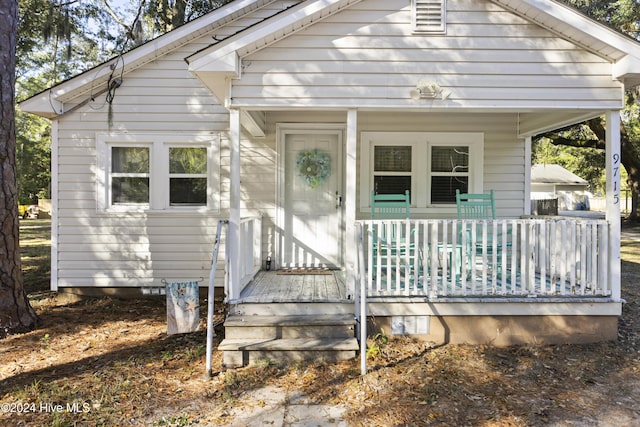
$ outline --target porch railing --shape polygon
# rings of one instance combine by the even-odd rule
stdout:
[[[610,296],[608,243],[610,226],[605,220],[549,219],[488,220],[484,221],[435,220],[359,221],[363,229],[364,261],[366,268],[366,292],[368,297],[389,296],[425,296],[431,298],[467,296],[471,297],[494,296]]]
[[[239,261],[240,265],[240,288],[239,293],[247,285],[261,268],[262,224],[262,218],[258,216],[254,217],[248,217],[241,219],[239,228],[240,240],[240,257]]]

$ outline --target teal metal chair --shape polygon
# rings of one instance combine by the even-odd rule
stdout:
[[[374,224],[373,229],[373,252],[373,270],[372,274],[374,278],[380,264],[380,271],[385,271],[395,263],[400,263],[401,271],[408,267],[411,275],[418,277],[419,273],[419,265],[414,265],[416,245],[412,237],[414,230],[407,236],[404,222],[400,223],[399,220],[408,220],[410,216],[410,194],[408,190],[403,194],[379,194],[371,193],[371,220],[394,220],[394,223]],[[408,257],[410,264],[405,266],[405,261]],[[394,271],[397,265],[393,265]]]
[[[494,191],[491,189],[489,193],[467,194],[462,194],[457,188],[456,193],[456,197],[457,213],[458,219],[477,220],[485,220],[496,219],[496,211],[495,206]]]
[[[465,194],[456,189],[456,195],[457,215],[459,220],[465,220],[488,221],[496,219],[496,209],[495,204],[494,191],[490,189],[489,193]],[[495,246],[498,264],[498,273],[502,270],[500,261],[502,253],[502,233],[498,232],[498,237],[494,246],[493,240],[493,234],[489,228],[485,241],[481,228],[475,230],[475,251],[476,255],[483,255],[483,251],[486,256],[492,258],[494,254],[494,248]],[[472,248],[471,230],[467,228],[459,231],[461,236],[463,231],[467,234],[467,254],[470,255]],[[507,246],[511,245],[508,242]]]
[[[375,194],[375,192],[371,192],[371,219],[387,219],[392,220],[409,219],[410,215],[410,195],[407,189],[404,194]]]

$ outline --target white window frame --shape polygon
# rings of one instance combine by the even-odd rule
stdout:
[[[371,192],[373,188],[374,176],[374,146],[412,146],[411,197],[412,212],[421,213],[455,213],[455,204],[431,204],[431,163],[430,159],[432,146],[465,146],[469,148],[469,163],[468,184],[469,192],[476,193],[483,193],[484,133],[478,132],[362,132],[360,136],[360,204],[361,212],[369,212]]]
[[[102,133],[97,135],[97,177],[96,181],[97,189],[97,207],[99,211],[109,212],[180,211],[192,212],[196,211],[219,212],[220,204],[220,134],[205,134],[137,133]],[[169,199],[169,149],[173,147],[203,147],[207,149],[207,206],[171,206]],[[149,204],[125,204],[113,205],[111,191],[111,147],[148,147],[150,151],[149,192]]]

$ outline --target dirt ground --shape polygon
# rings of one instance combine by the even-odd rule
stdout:
[[[206,302],[201,300],[201,332],[168,336],[166,332],[166,305],[162,296],[123,300],[113,298],[81,299],[42,291],[39,285],[30,288],[32,303],[40,318],[37,330],[0,341],[0,426],[110,426],[145,425],[160,426],[223,425],[230,422],[230,408],[262,404],[242,399],[249,392],[269,384],[306,393],[313,402],[347,406],[347,421],[354,426],[640,426],[640,231],[636,229],[623,232],[622,256],[624,309],[619,325],[618,341],[586,345],[494,347],[486,346],[447,345],[435,348],[409,339],[393,339],[368,363],[369,373],[361,378],[358,359],[338,364],[297,364],[286,368],[270,363],[234,370],[223,370],[219,351],[213,354],[214,376],[210,379],[205,378],[205,336]],[[26,259],[25,268],[31,278],[42,276],[47,251]],[[47,246],[47,238],[35,237],[25,242],[26,247]],[[224,307],[218,303],[217,319],[222,319]],[[218,327],[217,343],[223,331]]]

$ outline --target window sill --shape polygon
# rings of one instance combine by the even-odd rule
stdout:
[[[127,209],[114,209],[98,210],[98,215],[106,217],[152,217],[156,216],[191,217],[212,216],[220,214],[220,210],[206,207],[191,208],[182,207],[178,208],[156,209],[133,208]]]

